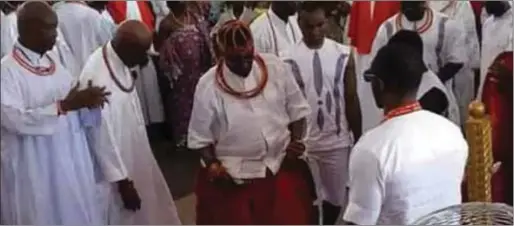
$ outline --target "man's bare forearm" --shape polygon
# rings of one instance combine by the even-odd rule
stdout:
[[[357,91],[357,78],[355,70],[355,62],[354,57],[352,52],[349,59],[345,72],[344,81],[343,79],[344,87],[344,97],[346,106],[345,107],[345,114],[347,119],[348,125],[353,133],[356,142],[362,134],[362,117],[360,103]]]
[[[296,121],[289,124],[288,128],[291,134],[291,140],[296,141],[302,140],[303,139],[305,135],[306,125],[306,119],[304,118],[301,119]]]
[[[356,142],[359,139],[362,134],[362,116],[359,99],[357,95],[357,93],[346,98],[346,105],[347,105],[345,110],[348,123],[350,129],[353,133]]]

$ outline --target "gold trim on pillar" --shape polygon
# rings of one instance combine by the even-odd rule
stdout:
[[[466,178],[468,197],[468,202],[491,202],[492,198],[491,191],[491,180],[492,174],[491,170],[493,163],[492,142],[491,123],[489,117],[485,112],[485,105],[478,101],[474,101],[469,106],[469,117],[465,125],[465,131],[469,147],[469,152],[468,161],[466,169]]]

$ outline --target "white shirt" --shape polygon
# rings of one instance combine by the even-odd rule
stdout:
[[[481,99],[482,97],[483,88],[488,70],[497,56],[503,52],[513,51],[512,43],[513,41],[513,11],[511,7],[503,16],[499,17],[490,16],[484,23],[482,29],[482,48],[480,82],[479,90],[477,98]]]
[[[308,135],[306,143],[309,151],[325,151],[340,148],[350,147],[353,143],[351,134],[348,125],[345,113],[344,86],[344,77],[351,50],[350,47],[342,45],[330,39],[326,38],[321,48],[314,50],[307,47],[303,41],[301,41],[291,47],[284,55],[284,59],[286,63],[290,64],[295,79],[299,85],[310,105],[312,110],[311,114],[308,118]]]
[[[468,146],[461,132],[459,127],[442,117],[427,111],[422,110],[390,119],[363,135],[351,152],[350,163],[349,203],[343,219],[360,225],[404,225],[409,224],[421,217],[440,209],[461,203],[461,186],[468,154]]]
[[[188,134],[188,146],[192,149],[198,149],[214,144],[217,158],[223,163],[232,177],[241,179],[256,178],[263,178],[266,174],[266,168],[270,169],[273,173],[277,173],[285,155],[285,151],[290,139],[289,124],[306,117],[310,112],[309,106],[298,86],[294,80],[288,65],[272,54],[261,54],[268,70],[269,78],[268,82],[262,93],[256,97],[249,99],[239,99],[228,94],[221,90],[216,83],[215,66],[202,76],[197,85]],[[233,74],[225,65],[223,71],[228,84],[236,90],[246,90],[253,89],[260,82],[262,74],[258,65],[254,61],[252,70],[246,79]]]
[[[287,24],[275,14],[270,8],[266,13],[254,20],[250,26],[254,40],[255,48],[258,52],[265,53],[269,53],[281,56],[283,52],[288,50],[290,46],[301,40],[303,36],[298,25],[297,19],[297,15],[290,16]]]

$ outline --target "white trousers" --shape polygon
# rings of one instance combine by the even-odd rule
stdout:
[[[318,197],[318,201],[326,201],[334,205],[345,208],[347,201],[348,166],[350,148],[343,148],[325,151],[308,150],[308,162],[313,175],[313,177]]]

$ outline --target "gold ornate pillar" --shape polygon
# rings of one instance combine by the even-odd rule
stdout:
[[[468,202],[491,202],[491,181],[492,173],[491,171],[493,163],[491,125],[489,117],[485,113],[485,105],[478,101],[474,101],[469,106],[469,117],[465,125],[465,131],[469,147],[469,152],[468,161],[466,169],[466,178],[468,197]]]

